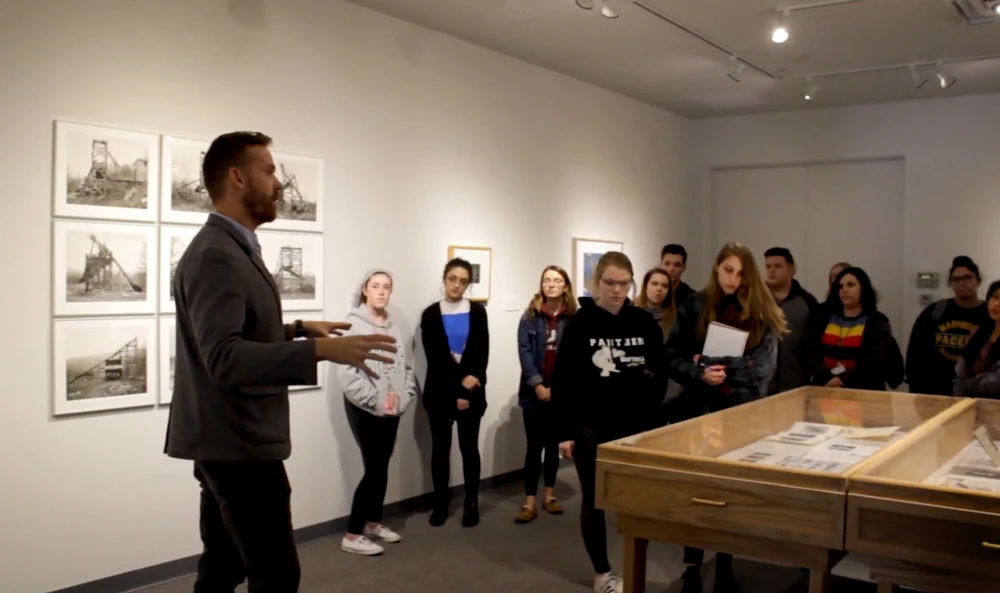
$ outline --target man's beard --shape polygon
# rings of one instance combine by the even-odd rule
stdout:
[[[245,208],[248,213],[257,225],[273,222],[276,218],[277,212],[277,203],[274,199],[274,194],[268,194],[261,192],[257,192],[251,189],[248,193],[244,195],[242,201]]]

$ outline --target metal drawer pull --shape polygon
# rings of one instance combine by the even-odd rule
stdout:
[[[1000,550],[1000,544],[997,544],[989,542],[984,541],[983,543],[982,541],[982,547],[995,550]]]
[[[697,504],[708,506],[719,507],[725,507],[728,503],[722,501],[718,501],[699,498],[693,497],[691,500],[692,503]],[[1000,545],[996,547],[1000,550]]]

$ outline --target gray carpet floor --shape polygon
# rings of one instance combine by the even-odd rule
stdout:
[[[579,488],[572,467],[562,468],[557,493],[566,507],[566,514],[556,517],[543,512],[529,525],[515,525],[513,518],[523,501],[522,485],[510,484],[484,492],[480,500],[482,519],[479,527],[462,529],[459,501],[455,500],[452,518],[441,528],[431,528],[424,512],[401,517],[388,517],[385,522],[404,536],[403,543],[387,545],[387,552],[379,557],[361,557],[340,551],[340,537],[326,538],[299,545],[302,568],[301,593],[411,592],[420,591],[475,593],[495,593],[503,591],[534,591],[550,593],[581,593],[592,591],[593,573],[579,533]],[[799,569],[769,565],[736,558],[733,567],[744,593],[806,593],[808,588]],[[648,591],[652,593],[678,593],[682,551],[676,546],[653,542],[648,549]],[[613,514],[608,514],[609,553],[615,570],[620,570],[622,554]],[[146,593],[190,593],[193,579],[189,577],[147,589]],[[837,593],[874,591],[873,585],[839,579],[833,588]],[[711,565],[706,557],[705,593],[711,593]]]

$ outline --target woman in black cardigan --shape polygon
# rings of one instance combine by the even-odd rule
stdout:
[[[481,419],[487,406],[485,394],[486,372],[489,355],[489,335],[487,313],[483,306],[464,297],[472,276],[472,265],[467,261],[456,258],[446,264],[443,277],[445,298],[424,309],[421,319],[422,342],[428,365],[423,400],[429,419],[432,439],[431,470],[434,489],[434,504],[430,519],[431,526],[442,526],[447,519],[449,510],[450,455],[452,444],[452,424],[457,423],[459,447],[462,455],[465,486],[465,499],[462,525],[469,528],[479,523],[478,497],[481,464],[478,439]]]

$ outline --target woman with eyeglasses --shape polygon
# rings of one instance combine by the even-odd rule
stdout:
[[[427,362],[427,373],[424,389],[424,405],[429,417],[432,443],[431,470],[434,492],[433,508],[429,521],[432,526],[442,526],[448,518],[450,503],[449,482],[453,424],[457,424],[458,442],[462,457],[465,495],[462,525],[471,528],[479,523],[478,497],[481,467],[479,444],[480,423],[487,406],[485,393],[486,373],[489,356],[489,332],[486,308],[464,297],[472,277],[473,269],[470,262],[456,257],[446,264],[443,275],[444,298],[426,308],[421,317],[421,339]]]
[[[981,278],[977,264],[967,256],[954,257],[947,281],[954,294],[952,298],[940,300],[926,307],[917,318],[912,329],[906,354],[906,379],[910,393],[952,395],[955,376],[955,365],[961,361],[965,347],[979,326],[989,320],[986,303],[979,297]]]
[[[597,593],[621,593],[624,581],[610,569],[604,511],[596,507],[596,457],[599,444],[643,432],[654,427],[666,387],[666,368],[662,331],[650,314],[632,305],[627,295],[634,282],[632,263],[623,252],[608,252],[603,255],[595,266],[592,290],[595,297],[580,297],[580,309],[567,324],[557,355],[552,379],[551,396],[559,426],[560,451],[575,464],[581,488],[581,533],[595,572],[594,589]]]
[[[544,477],[544,495],[541,507],[550,514],[561,514],[565,511],[553,492],[559,464],[558,439],[552,415],[550,386],[557,353],[567,323],[578,308],[568,273],[558,266],[550,265],[543,270],[539,288],[521,318],[518,329],[518,346],[521,375],[519,390],[519,406],[522,410],[527,443],[524,466],[526,501],[515,517],[515,523],[529,523],[537,517],[537,488],[540,475]],[[541,460],[544,451],[544,466]]]

